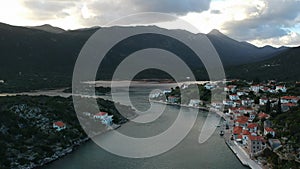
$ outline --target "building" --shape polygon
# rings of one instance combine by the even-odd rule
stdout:
[[[168,96],[167,102],[170,103],[178,103],[179,102],[179,98],[174,96]]]
[[[281,103],[292,103],[297,104],[300,99],[299,97],[295,96],[285,96],[281,97]]]
[[[231,94],[233,95],[229,95],[229,99],[233,101],[240,100],[239,96],[236,94]]]
[[[233,106],[234,102],[231,100],[223,100],[223,105],[228,106]]]
[[[216,86],[216,85],[208,83],[207,84],[206,83],[204,87],[209,90],[211,90],[215,88]]]
[[[95,120],[96,119],[103,119],[107,117],[108,115],[108,113],[104,112],[100,112],[98,113],[93,116]]]
[[[57,130],[55,131],[60,131],[65,129],[66,128],[66,124],[61,121],[58,121],[53,123],[53,128]]]
[[[246,145],[248,141],[249,137],[251,134],[248,130],[243,130],[242,133],[242,140],[244,145]]]
[[[248,124],[249,117],[245,116],[241,116],[237,117],[237,119],[235,121],[235,126],[239,126],[243,128],[244,129],[246,129]]]
[[[226,86],[224,89],[225,92],[230,92],[235,93],[236,91],[237,86],[235,85],[228,85],[230,86]]]
[[[284,86],[276,86],[276,89],[275,89],[277,92],[282,91],[280,92],[286,93],[287,91],[286,87]]]
[[[203,102],[201,100],[197,99],[191,99],[189,103],[189,106],[193,107],[197,107],[203,104]]]
[[[268,103],[268,98],[260,98],[259,101],[259,105],[266,105],[267,101]]]
[[[95,120],[96,119],[101,120],[102,124],[109,126],[112,125],[113,117],[113,115],[111,115],[109,116],[107,112],[100,112],[98,113],[93,116]]]
[[[249,99],[245,99],[241,100],[242,105],[245,106],[251,106],[254,102],[254,100],[247,98]]]
[[[280,148],[281,147],[282,147],[281,143],[279,139],[269,139],[268,141],[270,145],[270,146],[272,149],[274,151]]]
[[[239,126],[235,126],[233,129],[233,137],[235,140],[239,139],[239,137],[241,134],[243,130],[243,127]]]
[[[250,86],[250,91],[252,91],[256,93],[258,93],[260,89],[260,85],[254,85]]]
[[[247,121],[251,122],[255,119],[256,115],[256,113],[252,112],[254,113],[250,113],[249,118],[249,120]]]
[[[238,96],[242,96],[247,94],[243,91],[238,91],[237,94]]]
[[[269,134],[271,134],[274,138],[275,136],[275,132],[272,128],[268,127],[267,127],[265,128],[264,129],[264,134],[265,136]]]
[[[248,141],[248,146],[247,146],[249,150],[250,154],[251,155],[252,155],[261,151],[266,147],[266,142],[263,137],[264,136],[256,136],[250,135]]]
[[[263,112],[261,112],[258,114],[258,118],[261,120],[262,119],[266,119],[270,118],[270,115]]]
[[[249,131],[249,132],[254,133],[256,133],[258,128],[258,124],[256,123],[249,123],[247,127]]]

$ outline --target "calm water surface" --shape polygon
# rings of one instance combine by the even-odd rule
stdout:
[[[178,145],[169,151],[161,155],[149,158],[135,159],[121,157],[110,153],[97,146],[94,142],[90,141],[81,146],[74,152],[44,167],[46,169],[90,169],[88,168],[95,169],[243,169],[245,168],[226,145],[222,137],[220,138],[218,128],[216,131],[208,141],[203,144],[199,144],[198,141],[200,130],[207,116],[207,112],[199,112],[196,123],[191,131],[185,139]],[[142,137],[155,135],[167,129],[175,120],[178,114],[179,108],[172,106],[167,106],[163,114],[156,120],[147,124],[127,123],[117,130],[130,136]],[[133,87],[130,91],[131,100],[139,110],[144,110],[150,107],[147,102],[149,91],[156,87],[144,87]],[[120,89],[117,94],[122,97],[126,93],[126,89]],[[109,137],[110,133],[106,133],[98,137],[100,140]],[[190,109],[186,108],[184,110],[188,116],[189,110]],[[104,98],[109,99],[109,95]],[[128,99],[123,101],[128,103]],[[164,105],[155,105],[159,107]]]

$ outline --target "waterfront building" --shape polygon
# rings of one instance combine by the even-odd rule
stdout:
[[[258,153],[263,150],[266,146],[266,142],[263,137],[264,136],[256,136],[250,135],[248,141],[248,146],[247,146],[251,156],[254,154]]]
[[[57,130],[55,131],[60,131],[65,129],[66,128],[66,124],[61,121],[58,121],[53,123],[53,128]]]

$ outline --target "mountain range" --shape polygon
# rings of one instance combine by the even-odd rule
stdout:
[[[43,25],[35,27],[24,27],[16,26],[0,23],[0,78],[11,84],[21,87],[15,84],[22,82],[25,86],[30,79],[28,90],[34,86],[53,87],[69,85],[72,73],[76,60],[81,49],[87,40],[98,30],[104,28],[98,27],[94,27],[85,29],[71,30],[66,30],[48,25]],[[225,68],[227,76],[233,78],[237,77],[244,78],[240,74],[245,75],[251,73],[247,78],[270,78],[290,80],[297,80],[300,78],[293,74],[293,69],[289,70],[291,74],[283,75],[279,77],[274,77],[273,71],[289,68],[298,68],[293,65],[299,62],[299,48],[289,48],[285,47],[275,48],[270,46],[258,47],[246,42],[239,42],[223,34],[217,30],[213,30],[205,36],[207,36],[216,49]],[[204,80],[208,76],[202,75],[205,71],[201,62],[194,53],[187,49],[184,45],[164,36],[154,35],[142,35],[128,39],[117,44],[107,53],[103,62],[104,67],[103,72],[99,72],[102,79],[109,79],[117,65],[128,55],[143,48],[161,48],[171,51],[176,54],[189,65],[191,69],[195,71],[198,79]],[[164,31],[172,31],[183,36],[195,37],[205,35],[203,34],[195,34],[182,30],[168,30],[153,26],[145,27],[131,27],[128,29],[158,29]],[[268,64],[272,65],[270,71],[259,71],[261,64]],[[105,28],[110,29],[116,33],[124,31],[124,27]],[[159,75],[159,73],[152,72],[152,74]],[[284,57],[288,55],[292,58]],[[272,64],[276,62],[275,66]]]

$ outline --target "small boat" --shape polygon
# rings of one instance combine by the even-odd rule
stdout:
[[[223,136],[224,135],[224,131],[222,129],[220,132],[220,136]]]

